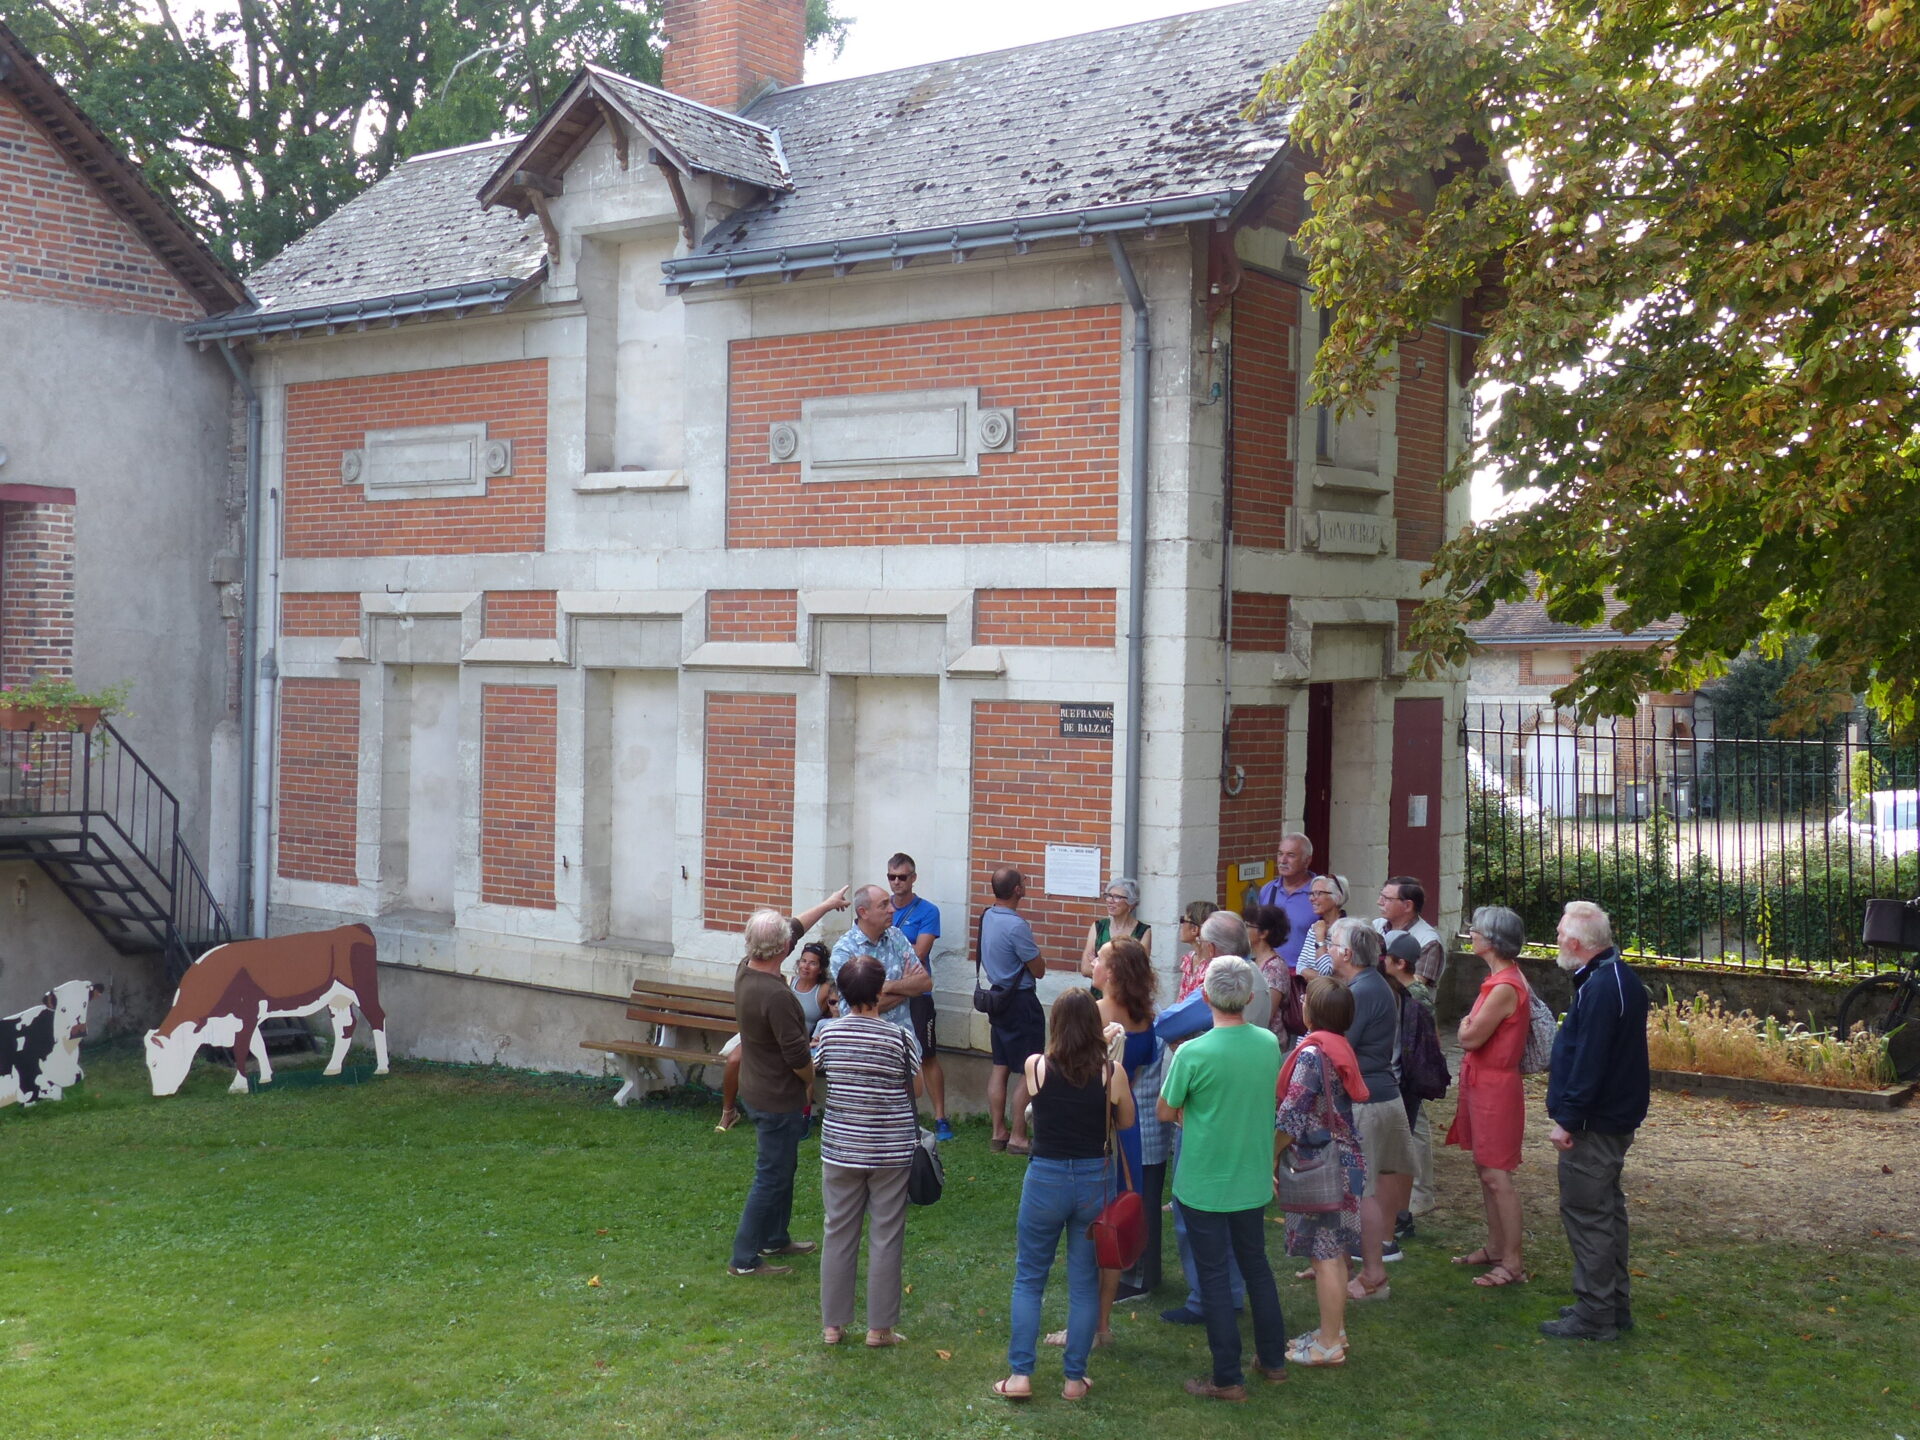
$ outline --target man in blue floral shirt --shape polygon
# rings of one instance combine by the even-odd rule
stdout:
[[[835,944],[829,960],[830,972],[836,983],[842,966],[857,955],[871,955],[881,962],[887,977],[879,1002],[881,1016],[912,1033],[910,1000],[913,996],[931,993],[932,975],[920,961],[912,943],[892,922],[893,908],[889,892],[876,884],[857,888],[852,898],[856,922]]]

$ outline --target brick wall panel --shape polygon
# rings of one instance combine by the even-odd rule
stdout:
[[[281,631],[285,636],[325,638],[358,636],[360,630],[361,608],[359,592],[305,592],[283,594],[281,602]]]
[[[1229,726],[1229,743],[1232,762],[1244,771],[1244,782],[1238,795],[1221,797],[1219,894],[1224,896],[1230,867],[1241,862],[1270,859],[1285,825],[1285,808],[1288,706],[1235,706]]]
[[[1445,495],[1440,483],[1446,469],[1447,335],[1431,327],[1400,347],[1400,377],[1397,403],[1398,461],[1394,490],[1399,559],[1430,561],[1446,536]]]
[[[417,554],[426,555],[541,551],[545,538],[547,373],[545,359],[534,360],[330,380],[289,386],[286,392],[286,554],[296,558]],[[490,478],[483,496],[367,501],[361,487],[341,482],[341,453],[362,447],[365,431],[484,421],[490,438],[514,441],[513,475]]]
[[[57,503],[0,503],[0,688],[24,684],[41,675],[60,680],[73,679],[75,582],[74,505]]]
[[[481,899],[488,903],[545,909],[555,909],[555,789],[557,731],[557,689],[547,685],[486,685],[482,687],[481,860]]]
[[[1021,908],[1049,965],[1076,968],[1088,925],[1103,912],[1097,900],[1043,894],[1045,848],[1049,844],[1099,846],[1108,879],[1116,862],[1111,846],[1113,814],[1113,741],[1086,737],[1060,737],[1058,703],[980,701],[973,708],[968,928],[992,900],[991,873],[1002,865],[1016,865],[1027,878],[1028,897]]]
[[[280,687],[280,736],[278,874],[284,878],[347,885],[357,884],[356,845],[359,750],[360,684],[354,679],[289,678]]]
[[[129,227],[8,95],[0,92],[0,296],[190,321],[204,317],[202,308],[133,229]]]
[[[1113,540],[1119,524],[1119,310],[1109,306],[737,341],[730,346],[728,545],[737,548],[934,543],[1050,543],[1065,539]],[[774,463],[767,453],[768,426],[798,420],[805,397],[880,393],[977,385],[982,406],[1017,408],[1017,450],[983,455],[978,477],[801,483],[799,462]]]
[[[1235,295],[1233,326],[1233,522],[1236,543],[1260,548],[1284,548],[1287,544],[1286,511],[1294,502],[1293,430],[1296,424],[1300,378],[1294,367],[1300,299],[1296,288],[1270,277],[1248,271]]]
[[[707,637],[710,642],[770,643],[793,643],[798,633],[797,592],[790,590],[712,590],[707,594]]]
[[[483,633],[490,638],[533,639],[552,639],[558,636],[558,615],[557,592],[551,591],[485,591],[483,613]]]
[[[1105,648],[1117,644],[1119,625],[1115,589],[987,589],[975,592],[974,643],[986,645]]]
[[[794,695],[763,695],[713,692],[707,695],[702,882],[706,928],[737,929],[756,908],[771,907],[786,910],[793,902],[794,775],[797,707]]]
[[[1233,595],[1232,624],[1232,645],[1235,652],[1282,652],[1286,651],[1289,616],[1289,596],[1236,591]]]

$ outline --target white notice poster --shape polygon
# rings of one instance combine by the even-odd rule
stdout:
[[[1102,847],[1047,845],[1042,889],[1046,894],[1099,899],[1102,892],[1101,866]]]

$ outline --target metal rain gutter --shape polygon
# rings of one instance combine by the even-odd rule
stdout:
[[[1211,220],[1224,223],[1241,194],[1238,190],[1159,201],[1102,207],[1020,219],[982,222],[760,250],[675,258],[661,262],[668,291],[675,294],[693,284],[736,281],[761,275],[791,275],[804,270],[829,268],[842,275],[856,264],[886,261],[898,269],[914,258],[943,254],[958,262],[977,249],[1004,246],[1020,249],[1039,241],[1072,238],[1091,244],[1094,237]]]
[[[1114,267],[1133,315],[1133,377],[1131,418],[1129,576],[1126,690],[1126,757],[1123,784],[1123,818],[1120,875],[1138,877],[1141,821],[1140,795],[1142,786],[1144,607],[1146,577],[1148,460],[1151,346],[1148,305],[1118,233],[1109,232],[1106,237]]]
[[[258,699],[257,631],[259,608],[262,463],[262,401],[233,345],[224,343],[218,348],[246,402],[246,462],[242,607],[240,649],[240,765],[237,893],[238,933],[244,937],[256,933],[253,901],[255,857],[254,796],[256,785],[256,742]]]
[[[283,334],[319,328],[361,327],[379,321],[397,323],[403,318],[486,307],[499,310],[542,275],[544,266],[529,277],[507,277],[413,291],[390,296],[293,310],[230,314],[186,326],[182,337],[189,342],[205,342]]]

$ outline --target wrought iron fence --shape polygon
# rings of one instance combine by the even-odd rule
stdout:
[[[1920,746],[1891,744],[1850,720],[1811,740],[1718,736],[1705,706],[1644,705],[1635,716],[1586,724],[1549,705],[1469,701],[1462,727],[1468,793],[1466,904],[1503,904],[1518,910],[1536,940],[1550,938],[1565,900],[1584,897],[1604,906],[1625,949],[1649,955],[1703,959],[1749,969],[1826,973],[1879,966],[1858,940],[1865,900],[1920,893]]]

